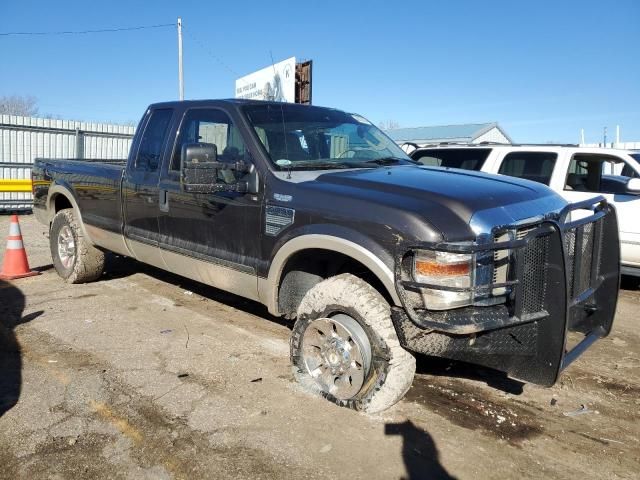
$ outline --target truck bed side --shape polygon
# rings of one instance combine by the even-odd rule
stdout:
[[[85,225],[93,226],[116,233],[122,233],[122,212],[121,189],[122,176],[126,160],[49,159],[40,158],[35,160],[32,172],[34,200],[34,212],[41,222],[48,224],[59,209],[72,207],[74,201]]]

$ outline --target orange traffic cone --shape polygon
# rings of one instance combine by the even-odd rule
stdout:
[[[0,279],[5,280],[10,280],[37,275],[42,272],[32,271],[29,266],[27,257],[23,242],[18,217],[15,213],[11,218],[10,228],[9,233],[2,271],[0,271]]]

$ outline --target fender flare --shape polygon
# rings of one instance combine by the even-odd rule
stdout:
[[[259,296],[272,315],[280,315],[278,307],[278,288],[284,268],[287,262],[294,254],[307,249],[320,249],[332,251],[346,255],[361,263],[371,271],[380,281],[395,304],[401,305],[395,286],[394,273],[379,257],[365,247],[356,243],[336,236],[321,234],[304,234],[288,241],[278,250],[271,263],[267,279],[259,278],[258,283]]]
[[[92,246],[94,244],[91,238],[88,234],[83,221],[81,212],[72,190],[68,186],[57,183],[49,187],[46,206],[46,210],[48,214],[48,224],[52,222],[55,215],[55,209],[54,198],[58,195],[64,196],[71,204],[75,214],[79,222],[84,237]]]

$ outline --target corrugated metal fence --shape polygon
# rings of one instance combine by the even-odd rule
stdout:
[[[128,153],[135,128],[127,125],[90,123],[33,117],[0,115],[0,210],[23,210],[31,208],[31,193],[30,183],[19,180],[31,180],[31,166],[36,157],[60,158],[125,159]]]

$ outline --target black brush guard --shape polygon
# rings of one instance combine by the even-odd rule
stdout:
[[[467,290],[489,290],[506,287],[511,290],[506,302],[498,305],[466,307],[440,312],[425,310],[417,292],[428,286],[414,282],[407,274],[407,262],[401,258],[397,260],[396,286],[404,308],[392,308],[392,316],[400,341],[408,349],[420,353],[473,363],[506,372],[511,377],[537,384],[549,386],[555,383],[561,371],[575,360],[598,339],[609,334],[615,313],[620,279],[620,257],[617,220],[614,211],[602,196],[566,206],[557,218],[543,221],[527,228],[526,235],[517,240],[484,244],[440,244],[425,247],[461,253],[484,253],[508,249],[510,253],[508,280],[501,283],[490,283]],[[572,348],[568,348],[570,331],[572,336],[584,336]],[[589,210],[586,217],[572,221],[575,212]],[[462,289],[436,287],[446,290],[466,290]],[[514,230],[522,227],[503,227]]]

